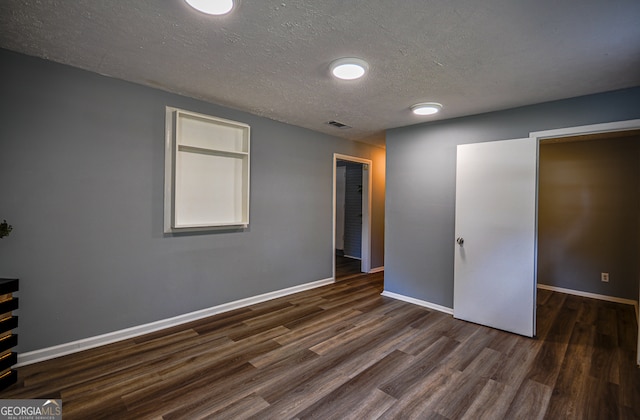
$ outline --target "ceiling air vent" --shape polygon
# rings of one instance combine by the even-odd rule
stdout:
[[[326,124],[336,127],[340,129],[348,129],[353,127],[344,124],[337,121],[331,120],[332,121],[328,121]]]

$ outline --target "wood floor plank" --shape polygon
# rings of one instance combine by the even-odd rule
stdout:
[[[617,337],[600,333],[596,331],[594,338],[594,345],[589,374],[596,379],[618,385],[620,382],[620,376],[618,358],[619,354],[616,350]]]
[[[501,347],[507,352],[500,352],[501,357],[490,379],[476,399],[464,414],[462,418],[473,419],[486,419],[507,418],[505,415],[515,397],[520,386],[526,377],[527,367],[531,365],[536,356],[539,344],[532,340],[517,336],[511,335],[513,343],[518,343],[512,347]],[[488,347],[495,350],[494,346]]]
[[[536,337],[541,340],[546,339],[549,332],[555,322],[559,312],[563,308],[567,295],[561,293],[546,291],[548,297],[544,301],[544,303],[538,303],[537,307],[536,326]],[[544,291],[538,288],[538,296]]]
[[[408,387],[399,399],[397,403],[392,406],[380,416],[380,419],[389,420],[398,419],[447,418],[432,410],[432,407],[447,394],[453,391],[450,386],[462,373],[456,370],[451,370],[441,363],[418,383],[412,387]]]
[[[373,349],[386,340],[385,336],[362,336],[357,339],[348,347],[340,351],[330,352],[317,360],[312,367],[308,366],[301,370],[298,376],[289,378],[289,383],[265,392],[265,400],[274,401],[273,406],[259,415],[277,418],[288,415],[290,408],[286,407],[294,401],[297,409],[304,409],[306,404],[312,404],[323,396],[315,390],[314,395],[302,401],[292,400],[292,396],[297,396],[301,389],[318,388],[330,392],[333,387],[337,387],[341,383],[331,382],[327,383],[321,377],[326,376],[326,372],[331,371],[330,379],[332,380],[337,377],[348,378],[348,365],[354,361],[353,354],[361,354],[362,349]]]
[[[349,307],[338,307],[327,310],[323,310],[319,312],[314,312],[307,315],[298,317],[282,324],[293,332],[297,332],[306,329],[322,328],[322,323],[331,322],[345,317],[362,315],[362,312]]]
[[[374,389],[355,405],[343,407],[342,411],[339,418],[349,420],[376,419],[397,401],[387,394],[378,389]]]
[[[350,377],[355,377],[375,363],[398,349],[399,345],[404,342],[414,340],[418,331],[410,327],[405,328],[397,330],[397,332],[374,344],[362,348],[359,357],[350,359],[341,364],[339,368]],[[389,371],[389,376],[392,374]]]
[[[552,388],[554,387],[567,350],[569,339],[572,333],[578,314],[578,308],[575,304],[575,299],[569,299],[568,297],[564,299],[563,306],[554,315],[554,320],[550,327],[538,352],[535,360],[529,368],[529,372],[527,378],[541,384],[546,385]]]
[[[205,321],[200,322],[198,326],[192,327],[196,332],[203,335],[213,332],[218,332],[223,329],[231,326],[240,324],[246,320],[260,315],[269,313],[272,310],[276,310],[291,306],[293,306],[285,301],[284,303],[278,303],[278,305],[274,307],[265,307],[258,309],[251,309],[247,311],[234,311],[235,315],[229,316],[223,314],[207,318]]]
[[[640,368],[634,367],[636,354],[637,353],[618,348],[618,355],[620,366],[620,404],[624,410],[621,410],[626,413],[632,413],[636,419],[640,419]]]
[[[552,387],[539,383],[530,379],[526,379],[521,385],[504,418],[509,419],[519,419],[536,420],[545,418],[545,414],[553,391]],[[553,420],[554,417],[547,417]]]
[[[292,305],[278,310],[272,311],[261,315],[252,317],[243,321],[244,324],[252,327],[267,326],[271,327],[280,325],[314,314],[322,313],[324,310],[316,306],[306,306]]]
[[[319,369],[328,371],[322,375],[312,375],[301,381],[297,381],[295,387],[286,388],[286,392],[273,393],[268,395],[270,406],[251,417],[256,420],[269,419],[284,419],[297,417],[297,414],[313,404],[349,380],[347,376],[329,367],[323,367]]]
[[[420,354],[416,356],[415,362],[408,368],[380,386],[380,389],[395,398],[400,399],[409,389],[420,386],[429,373],[435,369],[441,361],[450,356],[453,351],[460,345],[460,343],[448,337],[443,336]]]
[[[287,333],[273,339],[280,344],[287,343],[272,351],[259,355],[249,361],[256,367],[261,368],[277,362],[299,351],[308,349],[331,338],[355,327],[350,319],[345,319],[337,323],[326,325],[322,328],[310,334],[303,334],[299,335],[297,340],[292,340],[293,336]],[[287,340],[280,340],[285,336]]]
[[[636,318],[633,310],[630,305],[620,305],[616,307],[617,316],[618,344],[621,349],[632,352],[636,351],[637,343],[637,327]]]
[[[207,389],[229,387],[229,383],[238,383],[254,376],[257,370],[247,362],[257,354],[270,351],[280,346],[271,340],[267,340],[258,343],[254,342],[248,347],[235,352],[231,349],[221,358],[215,352],[201,355],[195,358],[184,359],[184,364],[180,366],[175,366],[170,370],[162,371],[161,374],[163,379],[160,383],[123,395],[123,399],[133,413],[149,415],[150,413],[163,414],[164,407],[175,405],[181,406],[191,399],[198,400],[203,397],[197,394],[200,389]],[[163,397],[160,403],[149,397],[155,395]]]
[[[512,390],[505,393],[504,398],[509,401],[513,398],[513,394],[518,387],[524,380],[529,372],[528,369],[534,362],[541,347],[539,342],[522,337],[516,336],[512,336],[515,345],[506,351],[501,352],[502,357],[500,362],[491,378],[500,383],[510,386]],[[495,349],[495,347],[489,346],[489,348]]]
[[[269,404],[256,394],[251,394],[215,412],[211,413],[211,418],[224,418],[238,420],[248,419],[249,418],[256,413],[269,406]]]
[[[586,380],[586,394],[592,396],[598,395],[598,398],[588,402],[585,406],[583,416],[587,419],[615,419],[620,418],[620,407],[618,403],[619,399],[619,385],[591,377]]]
[[[552,418],[585,418],[584,410],[590,403],[587,392],[593,347],[592,346],[595,334],[595,325],[578,323],[574,326],[565,357],[551,397],[546,415]]]
[[[467,367],[476,361],[478,356],[482,354],[485,349],[494,353],[499,353],[499,352],[486,348],[493,340],[496,334],[500,334],[499,330],[494,330],[482,327],[474,330],[466,337],[460,337],[461,348],[464,348],[464,351],[455,352],[448,360],[448,364],[452,369],[456,369],[462,371],[466,371]]]
[[[618,340],[617,321],[617,312],[615,307],[607,305],[600,305],[598,309],[598,316],[596,322],[597,332],[601,334],[607,335],[615,338],[616,342]]]
[[[253,377],[257,370],[248,363],[241,363],[225,368],[218,366],[200,371],[198,375],[182,375],[164,380],[155,386],[139,389],[138,391],[123,395],[122,400],[126,405],[129,418],[146,418],[162,416],[199,404],[203,400],[207,402],[214,398],[219,398],[219,408],[230,405],[250,394],[250,392],[238,393],[229,398],[221,393],[227,389],[218,384],[227,378],[233,378],[234,383],[240,383]]]
[[[120,407],[121,411],[126,412],[126,407],[121,398],[123,394],[139,388],[151,385],[161,380],[158,375],[150,373],[146,375],[139,375],[129,379],[107,384],[102,386],[97,386],[89,390],[82,388],[80,393],[78,388],[74,388],[70,390],[72,392],[62,392],[60,396],[64,403],[64,415],[65,419],[72,417],[81,418],[96,418],[107,407],[116,406]]]
[[[362,401],[367,399],[370,394],[383,382],[390,373],[406,368],[411,362],[413,357],[400,351],[394,351],[374,364],[321,399],[296,415],[301,418],[312,418],[316,417],[329,418],[344,418],[348,417],[352,408],[359,406]],[[384,412],[389,406],[379,408],[373,411]],[[382,398],[384,406],[389,400],[389,398]],[[389,397],[388,393],[382,393]],[[390,399],[395,401],[395,397]]]
[[[402,315],[395,318],[388,313],[385,315],[377,315],[370,318],[362,317],[365,321],[361,324],[357,324],[352,328],[330,339],[311,347],[311,350],[319,354],[325,354],[336,349],[340,349],[348,343],[355,340],[364,335],[369,335],[369,339],[384,334],[396,334],[405,324],[413,322],[429,314],[424,308],[416,307],[406,307]]]
[[[69,358],[59,358],[54,361],[48,361],[38,364],[42,368],[34,371],[31,370],[33,365],[21,369],[22,386],[27,387],[37,387],[41,384],[49,384],[70,377],[75,381],[81,382],[87,378],[93,377],[95,373],[90,370],[97,368],[103,373],[108,372],[105,366],[109,366],[114,359],[112,354],[118,349],[131,350],[130,345],[122,345],[115,348],[109,344],[109,350],[102,354],[93,349],[79,355],[78,361],[71,363]],[[121,364],[125,365],[132,362],[128,360]],[[168,345],[171,345],[171,338],[168,338]],[[132,357],[135,357],[135,352],[132,352]],[[187,336],[192,333],[186,332]],[[86,378],[78,377],[82,375]],[[64,381],[68,384],[68,379]]]
[[[505,395],[515,395],[515,391],[510,391],[508,385],[490,379],[486,383],[482,390],[478,394],[471,403],[466,411],[459,418],[469,420],[491,420],[500,418],[504,418],[504,415],[508,409],[512,399],[502,397]]]
[[[197,331],[202,328],[205,328],[213,323],[215,324],[215,328],[220,328],[226,324],[232,324],[238,322],[236,319],[243,319],[249,314],[251,314],[251,309],[245,307],[236,309],[218,314],[214,317],[208,317],[196,320],[183,324],[163,329],[140,336],[132,338],[130,341],[136,344],[141,344],[147,341],[151,341],[164,338],[169,335],[181,332],[187,330]]]
[[[40,374],[34,374],[25,381],[25,385],[30,386],[62,379],[68,384],[68,378],[73,377],[74,381],[81,382],[94,379],[98,376],[111,374],[115,371],[121,371],[126,370],[140,363],[144,363],[153,352],[155,358],[160,354],[171,354],[179,352],[193,345],[189,338],[199,338],[197,334],[188,330],[181,333],[173,334],[167,337],[167,341],[148,341],[134,348],[126,348],[120,351],[110,351],[102,356],[84,360],[84,363],[70,364],[59,368],[55,370],[45,371]]]
[[[546,305],[546,304],[553,293],[552,291],[546,289],[542,289],[538,288],[537,291],[537,305],[540,306]]]
[[[461,418],[469,409],[474,402],[485,388],[490,379],[501,360],[501,353],[492,349],[484,348],[462,372],[450,384],[450,388],[457,390],[455,392],[444,394],[436,403],[431,405],[431,409],[448,418]],[[458,370],[452,363],[447,362],[448,366],[453,369]]]
[[[443,336],[454,326],[456,322],[451,315],[439,313],[435,318],[432,314],[422,319],[422,322],[413,323],[419,332],[415,340],[403,344],[400,348],[404,352],[415,355],[420,353],[429,347]]]
[[[311,350],[320,355],[326,354],[333,350],[340,349],[349,343],[356,340],[361,337],[371,334],[380,324],[383,320],[383,316],[378,316],[378,317],[367,319],[366,322],[356,325],[339,334],[328,339],[310,348]]]
[[[368,299],[362,299],[357,302],[353,302],[352,304],[346,303],[343,305],[359,311],[363,313],[363,316],[366,316],[366,314],[375,313],[378,311],[384,312],[393,310],[395,308],[404,306],[404,302],[397,300],[377,295]]]
[[[577,318],[577,322],[584,324],[592,325],[596,325],[597,321],[599,317],[599,307],[598,302],[594,299],[587,298],[583,298],[581,304],[579,313]]]
[[[321,309],[328,309],[339,306],[347,304],[352,305],[356,305],[362,303],[367,303],[371,300],[372,292],[376,291],[376,288],[367,287],[360,290],[354,291],[350,295],[346,296],[339,297],[329,298],[327,302],[320,305]]]
[[[537,337],[530,339],[455,319],[449,315],[379,295],[383,289],[383,272],[372,275],[354,275],[332,284],[253,305],[64,357],[18,368],[18,383],[0,393],[0,398],[62,398],[64,419],[246,419],[448,419],[640,419],[640,370],[636,365],[637,324],[633,307],[540,289],[538,295]]]
[[[470,407],[473,402],[479,395],[489,380],[485,377],[475,375],[466,373],[462,373],[461,375],[451,382],[450,387],[457,391],[454,393],[449,393],[440,398],[437,404],[433,404],[430,408],[447,418],[461,418]]]

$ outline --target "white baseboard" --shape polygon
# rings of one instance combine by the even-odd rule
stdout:
[[[537,284],[537,288],[547,290],[568,294],[584,297],[602,300],[617,303],[632,305],[635,306],[636,316],[638,320],[638,301],[634,300],[610,296],[581,291],[571,289],[567,289],[543,284]]]
[[[598,294],[587,292],[571,289],[562,288],[543,284],[537,284],[537,288],[547,290],[559,292],[578,296],[585,297],[607,301],[617,303],[619,303],[637,306],[638,302],[635,300],[628,299]]]
[[[344,257],[347,258],[357,260],[361,260],[361,258],[359,257],[349,255],[345,254]]]
[[[383,272],[384,270],[384,266],[380,266],[382,267],[378,267],[370,269],[368,273],[371,274],[377,273],[379,272]]]
[[[384,290],[381,295],[421,306],[451,315],[453,315],[453,309],[425,301],[421,300],[398,294]]]
[[[227,303],[158,321],[79,340],[29,352],[18,354],[18,362],[15,367],[23,366],[59,357],[142,335],[204,318],[221,313],[296,293],[334,283],[334,278],[325,279],[267,293]]]

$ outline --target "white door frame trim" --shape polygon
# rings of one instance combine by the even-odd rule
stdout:
[[[640,129],[640,119],[633,119],[635,120],[630,120],[580,126],[549,130],[534,132],[530,132],[530,137],[536,139],[539,148],[540,141],[548,138],[565,137],[580,135],[603,133],[624,131]],[[637,352],[637,362],[640,367],[640,326],[639,324]],[[537,240],[536,242],[536,256],[537,254]],[[536,220],[537,218],[537,208],[536,210]]]
[[[636,119],[634,120],[630,120],[606,123],[588,125],[540,131],[530,133],[530,137],[536,138],[539,141],[549,138],[562,137],[567,137],[579,135],[624,131],[635,130],[640,129],[640,119]]]
[[[371,222],[372,200],[372,161],[369,159],[334,153],[333,158],[333,166],[332,211],[333,215],[332,222],[332,248],[331,252],[332,258],[332,271],[335,280],[335,246],[336,240],[335,236],[336,220],[336,167],[338,159],[352,162],[361,163],[368,166],[363,168],[363,181],[362,192],[363,196],[362,221],[361,271],[367,273],[371,270]]]

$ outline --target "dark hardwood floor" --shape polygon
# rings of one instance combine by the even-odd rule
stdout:
[[[336,263],[336,269],[335,276],[336,280],[341,280],[354,275],[361,274],[361,261],[357,259],[347,257],[339,255],[335,255]]]
[[[538,294],[538,338],[530,339],[457,320],[448,315],[381,296],[383,274],[355,276],[335,284],[289,296],[99,348],[19,368],[19,383],[1,393],[0,398],[62,398],[64,419],[194,419],[201,418],[234,419],[248,418],[261,419],[315,418],[324,419],[640,419],[640,369],[636,368],[635,353],[637,327],[633,307],[540,290]]]

